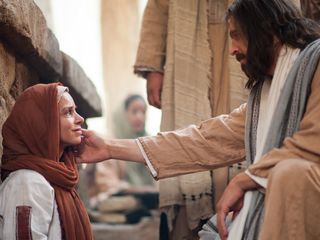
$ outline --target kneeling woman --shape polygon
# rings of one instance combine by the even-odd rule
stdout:
[[[86,210],[75,189],[79,177],[72,147],[81,143],[81,126],[83,119],[76,111],[76,106],[66,87],[55,83],[51,84],[39,84],[25,90],[18,99],[10,115],[3,126],[3,151],[1,171],[1,177],[3,182],[0,186],[0,239],[41,239],[88,240],[92,239],[92,232]]]

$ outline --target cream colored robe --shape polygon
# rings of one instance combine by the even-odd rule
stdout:
[[[40,174],[32,170],[21,169],[11,173],[1,185],[0,188],[0,240],[22,239],[25,235],[19,237],[18,232],[29,233],[30,239],[62,240],[62,234],[59,214],[55,197],[55,193],[53,188],[47,180]],[[27,218],[26,208],[30,210],[29,221],[23,220],[21,221],[22,218]],[[24,231],[20,229],[24,227]],[[26,225],[28,222],[29,226]]]

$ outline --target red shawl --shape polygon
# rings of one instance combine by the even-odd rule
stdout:
[[[13,109],[10,115],[3,126],[3,151],[1,171],[2,178],[5,178],[10,172],[22,169],[29,169],[37,172],[44,176],[54,189],[62,229],[63,239],[70,240],[88,240],[93,239],[90,223],[86,210],[75,189],[79,177],[75,161],[75,157],[71,151],[65,151],[59,160],[60,150],[59,151],[60,139],[59,112],[57,96],[57,87],[59,83],[52,84],[39,84],[31,87],[24,91],[17,100]]]

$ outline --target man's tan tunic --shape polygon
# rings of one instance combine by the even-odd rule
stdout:
[[[263,156],[259,162],[250,166],[249,170],[251,174],[261,177],[266,177],[269,181],[267,188],[265,221],[262,230],[261,239],[318,239],[320,232],[318,225],[320,214],[319,204],[320,198],[320,99],[320,67],[318,66],[313,79],[306,110],[298,131],[291,137],[287,137],[280,148],[275,148]],[[155,170],[159,179],[166,177],[206,170],[228,165],[241,160],[245,153],[244,140],[246,107],[244,103],[240,108],[236,109],[231,114],[213,118],[201,123],[198,127],[194,125],[178,131],[161,133],[154,137],[138,138]],[[293,186],[286,187],[293,180],[299,179],[296,190]],[[278,226],[284,226],[287,230],[281,231]],[[291,203],[296,204],[296,208],[288,207]]]

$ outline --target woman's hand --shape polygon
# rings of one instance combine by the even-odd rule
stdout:
[[[241,173],[234,177],[225,190],[222,196],[217,205],[217,225],[219,233],[221,240],[226,240],[228,236],[228,231],[225,222],[227,216],[229,212],[233,212],[233,219],[235,218],[243,207],[244,195],[246,191],[255,189],[259,187],[259,185],[251,179],[246,173]]]
[[[94,131],[82,129],[82,131],[83,137],[82,142],[77,148],[78,151],[76,159],[77,159],[77,163],[96,163],[101,161],[106,160],[111,158],[111,154],[109,148],[108,150],[108,146],[103,138],[99,137]]]

